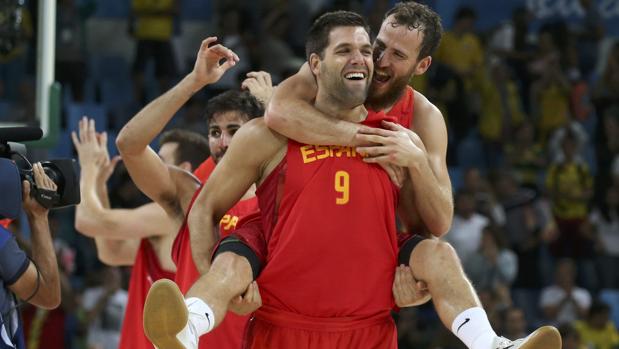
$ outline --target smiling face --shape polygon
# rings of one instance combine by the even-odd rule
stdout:
[[[351,108],[363,104],[366,98],[373,70],[372,51],[369,36],[365,28],[357,26],[340,26],[332,29],[329,34],[329,44],[324,50],[322,59],[316,52],[311,55],[310,62],[312,70],[316,76],[320,92],[325,94],[344,108]]]
[[[374,109],[384,109],[393,105],[403,93],[412,76],[422,74],[429,68],[431,61],[430,55],[419,60],[419,55],[423,41],[424,35],[421,28],[411,28],[406,25],[398,24],[395,18],[392,14],[384,20],[374,44],[374,56],[375,70],[374,77],[371,83],[367,104]]]

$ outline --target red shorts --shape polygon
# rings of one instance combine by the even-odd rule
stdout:
[[[247,329],[243,345],[243,349],[275,349],[279,348],[322,349],[356,348],[361,349],[397,349],[397,336],[395,324],[389,313],[382,313],[375,316],[360,318],[310,318],[273,309],[268,306],[264,306],[258,310],[250,321]]]

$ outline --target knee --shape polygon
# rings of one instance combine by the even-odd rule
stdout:
[[[229,280],[235,280],[241,283],[247,279],[251,282],[253,278],[250,264],[246,259],[246,258],[232,252],[224,252],[217,255],[214,260],[210,272],[211,272],[220,276],[221,278]]]
[[[460,261],[455,250],[452,245],[444,241],[433,239],[428,239],[421,242],[413,251],[411,258],[411,265],[422,263],[431,265],[432,269],[453,266],[460,266]]]

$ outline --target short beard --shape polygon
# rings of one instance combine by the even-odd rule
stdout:
[[[391,86],[386,92],[381,95],[377,95],[376,91],[373,89],[374,84],[370,84],[370,88],[367,100],[365,104],[375,111],[382,110],[395,104],[397,100],[401,97],[405,90],[405,89],[409,82],[410,75],[408,74],[390,82]]]

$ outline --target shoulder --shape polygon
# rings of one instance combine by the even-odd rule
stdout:
[[[428,127],[432,127],[438,123],[445,125],[443,116],[440,110],[432,103],[421,93],[415,90],[414,92],[414,116],[413,129]]]
[[[287,142],[287,138],[268,127],[263,117],[259,117],[251,120],[243,125],[237,132],[232,142],[239,144],[243,144],[247,146],[252,146],[252,149],[259,150],[267,150],[273,147],[277,147]]]

